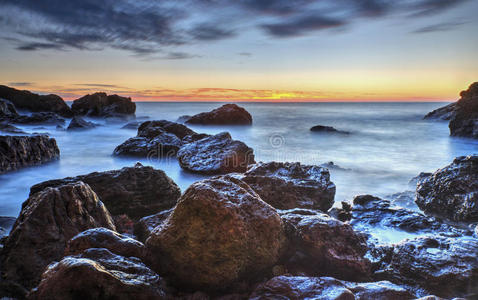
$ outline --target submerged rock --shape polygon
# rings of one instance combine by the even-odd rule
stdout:
[[[134,129],[136,130],[140,126],[141,122],[135,121],[131,122],[130,122],[121,127],[121,129]]]
[[[207,174],[224,174],[234,172],[245,172],[250,164],[255,164],[253,150],[241,141],[233,140],[228,132],[222,132],[222,133],[201,139],[197,141],[186,144],[181,147],[177,154],[180,165],[183,169],[193,172]]]
[[[243,108],[235,104],[226,104],[218,108],[213,110],[209,112],[205,112],[192,116],[183,116],[181,120],[186,121],[184,122],[190,124],[213,125],[252,125],[252,116]]]
[[[289,229],[288,231],[292,255],[286,264],[288,270],[294,274],[304,273],[311,276],[333,276],[340,279],[360,281],[365,281],[369,279],[371,275],[371,265],[369,260],[364,257],[367,251],[366,237],[363,235],[353,230],[352,226],[335,219],[325,214],[307,210],[296,209],[288,211],[280,211],[281,217]]]
[[[4,123],[0,123],[0,131],[8,133],[17,134],[28,134],[22,130],[21,129],[9,124]]]
[[[20,124],[29,124],[27,125],[42,124],[61,125],[65,124],[65,119],[61,118],[58,114],[51,112],[36,112],[38,113],[33,113],[30,115],[21,115],[10,119],[10,122]]]
[[[33,287],[38,281],[46,266],[52,262],[61,258],[67,243],[72,237],[81,232],[90,228],[101,227],[115,229],[109,212],[90,187],[82,182],[46,189],[30,196],[28,200],[22,205],[22,210],[5,244],[3,253],[2,270],[4,277],[8,280],[16,282],[28,289]]]
[[[132,102],[131,98],[122,97],[117,95],[108,95],[102,92],[99,92],[91,95],[89,94],[78,99],[74,100],[71,108],[74,113],[79,115],[98,116],[106,116],[113,117],[117,115],[130,115],[134,114],[136,110],[136,106],[134,102]]]
[[[87,121],[82,118],[78,116],[75,116],[71,121],[68,127],[67,126],[67,130],[83,130],[95,128],[98,125],[94,123]]]
[[[336,128],[329,126],[317,125],[310,128],[310,131],[315,132],[326,132],[333,133],[346,134],[350,134],[350,132],[340,130],[334,129]]]
[[[43,275],[39,286],[30,293],[28,299],[98,299],[135,299],[139,300],[160,299],[166,299],[165,285],[161,277],[149,269],[138,257],[127,257],[115,254],[103,248],[91,248],[78,255],[64,257],[61,261],[51,264]]]
[[[277,209],[308,208],[320,209],[325,212],[333,206],[336,187],[330,180],[330,175],[328,170],[319,166],[303,165],[296,163],[271,162],[269,163],[258,163],[252,166],[243,174],[236,176],[245,182],[260,195],[262,199]]]
[[[250,297],[251,300],[272,299],[286,299],[290,300],[313,299],[328,299],[332,300],[363,299],[388,300],[388,299],[405,300],[414,298],[415,297],[403,288],[386,281],[366,283],[357,283],[342,281],[329,277],[278,276],[273,278],[257,287]]]
[[[26,109],[35,112],[53,112],[58,114],[64,117],[71,117],[73,114],[70,108],[61,97],[52,94],[48,95],[40,95],[32,93],[28,91],[24,91],[11,88],[6,86],[0,85],[0,98],[9,100],[18,109]]]
[[[478,222],[478,155],[456,157],[452,164],[438,170],[430,176],[420,182],[417,187],[416,199],[415,201],[419,208],[427,213],[439,216],[453,221]]]
[[[59,158],[60,152],[55,139],[49,137],[45,135],[35,135],[33,136],[0,136],[0,173],[15,170],[24,167],[41,164]]]
[[[168,274],[176,285],[191,289],[224,290],[237,281],[254,278],[270,268],[279,260],[285,239],[283,224],[275,209],[266,203],[245,183],[229,176],[222,176],[193,183],[184,193],[171,215],[159,226],[155,229],[146,242],[147,258],[156,271]]]
[[[135,220],[161,211],[173,207],[176,203],[181,194],[180,188],[176,185],[174,181],[166,175],[164,171],[153,168],[149,166],[144,166],[139,163],[132,167],[125,167],[119,170],[113,170],[102,172],[94,172],[89,174],[48,181],[31,186],[30,196],[49,187],[55,187],[74,182],[82,181],[88,184],[99,197],[113,215],[120,215],[125,214]]]

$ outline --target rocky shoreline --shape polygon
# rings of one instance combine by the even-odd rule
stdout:
[[[411,182],[416,192],[415,201],[421,212],[397,206],[396,202],[369,195],[357,195],[351,203],[343,202],[341,207],[334,206],[336,189],[326,166],[276,162],[256,162],[253,149],[225,132],[213,135],[195,132],[183,124],[160,120],[138,123],[137,136],[129,139],[115,149],[113,155],[173,157],[185,171],[213,176],[192,184],[184,191],[163,171],[139,164],[131,167],[47,181],[33,185],[17,219],[0,219],[0,232],[11,230],[1,241],[0,264],[0,296],[22,299],[266,299],[415,299],[427,296],[431,299],[478,298],[478,155],[460,157],[432,174],[421,174]],[[0,151],[13,151],[0,170],[7,171],[59,158],[59,152],[55,140],[45,136],[0,136]],[[130,99],[98,93],[80,98],[71,109],[71,115],[58,108],[46,113],[62,111],[66,118],[85,116],[127,119],[135,113]],[[223,107],[187,120],[201,119],[200,124],[253,124],[251,120],[238,105]],[[397,243],[384,243],[372,235],[376,228],[392,232],[399,230],[412,236]],[[0,116],[10,121],[18,115],[13,101],[0,102]],[[474,99],[474,85],[461,99]],[[231,119],[231,111],[240,113],[239,121],[223,122]]]

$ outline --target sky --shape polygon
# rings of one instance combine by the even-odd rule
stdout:
[[[156,1],[134,0],[0,0],[0,84],[41,93],[55,93],[69,100],[98,91],[129,96],[138,101],[424,101],[452,101],[457,99],[459,92],[478,79],[478,0],[170,0]]]

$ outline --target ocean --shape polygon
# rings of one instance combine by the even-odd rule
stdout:
[[[188,126],[196,131],[212,134],[228,130],[234,139],[241,140],[254,149],[256,161],[287,161],[318,165],[332,161],[338,167],[330,169],[332,181],[337,185],[336,203],[352,200],[355,195],[370,194],[382,197],[410,189],[407,182],[421,172],[432,172],[451,163],[456,156],[478,153],[478,140],[450,137],[447,122],[423,120],[423,116],[428,112],[446,104],[442,103],[239,103],[253,115],[253,126]],[[127,139],[136,135],[136,130],[120,128],[127,123],[107,123],[103,120],[92,120],[103,125],[92,130],[72,132],[55,130],[55,126],[18,126],[28,132],[47,133],[56,139],[61,152],[61,158],[57,161],[0,175],[0,216],[18,216],[22,202],[28,198],[30,186],[46,180],[132,166],[137,162],[164,170],[184,191],[190,184],[206,177],[182,171],[175,159],[146,159],[115,157],[111,155],[115,147]],[[136,116],[141,120],[167,120],[176,121],[179,116],[194,114],[219,107],[222,103],[137,102]],[[311,132],[309,128],[317,124],[331,126],[340,130],[349,131],[349,135]]]

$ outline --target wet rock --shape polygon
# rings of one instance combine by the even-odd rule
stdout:
[[[417,175],[418,176],[412,178],[408,183],[409,186],[414,188],[414,190],[419,183],[420,182],[424,180],[432,175],[432,173],[425,172],[421,172],[421,173]]]
[[[248,280],[257,276],[271,268],[279,259],[285,240],[283,224],[275,209],[266,203],[245,183],[229,176],[222,176],[193,183],[184,193],[171,215],[159,226],[154,230],[146,242],[147,257],[154,269],[169,274],[176,285],[190,289],[223,290],[239,280]]]
[[[391,259],[388,263],[386,268],[382,271],[381,276],[397,283],[407,283],[411,285],[417,285],[431,294],[446,298],[474,296],[478,295],[478,240],[473,238],[420,237],[397,244],[394,248]]]
[[[452,119],[454,117],[456,113],[457,107],[456,103],[452,103],[445,106],[432,111],[426,115],[425,115],[424,119],[431,119],[448,120]]]
[[[389,282],[384,281],[369,283],[355,283],[342,281],[329,277],[305,277],[297,276],[293,277],[283,276],[273,278],[257,287],[250,297],[251,300],[270,299],[287,299],[291,300],[312,299],[335,299],[339,300],[354,299],[372,299],[383,300],[394,299],[399,300],[401,299],[406,300],[414,298],[414,296],[402,288]]]
[[[252,116],[243,108],[235,104],[226,104],[218,108],[213,110],[209,112],[204,112],[187,118],[184,116],[181,118],[188,124],[215,125],[252,125]]]
[[[162,134],[163,131],[169,133],[173,134],[180,139],[184,139],[187,136],[197,134],[194,131],[182,124],[177,123],[164,120],[157,121],[147,121],[141,124],[138,129],[138,136],[142,137],[155,138],[158,134]]]
[[[80,233],[72,238],[68,243],[65,250],[64,255],[77,255],[90,248],[103,248],[107,249],[111,252],[126,257],[133,257],[142,258],[143,256],[144,247],[143,243],[106,228],[92,228]]]
[[[73,114],[70,108],[61,97],[52,94],[48,95],[40,95],[32,93],[28,91],[23,91],[12,88],[6,86],[0,85],[0,98],[9,100],[18,109],[25,109],[29,110],[33,112],[53,112],[58,114],[64,117],[71,117]]]
[[[4,123],[0,123],[0,131],[8,133],[17,134],[28,134],[22,130],[21,129],[9,124]]]
[[[65,124],[65,120],[58,115],[58,114],[51,112],[39,112],[37,113],[33,113],[30,115],[21,115],[10,119],[10,122],[20,124],[34,125],[39,124],[61,125]]]
[[[56,140],[45,135],[35,135],[33,136],[0,136],[0,173],[15,170],[24,167],[41,164],[50,161],[55,160],[59,158],[60,152],[56,143]]]
[[[165,285],[161,277],[152,271],[137,258],[117,255],[103,248],[94,248],[83,251],[83,254],[64,257],[61,261],[51,264],[42,276],[41,282],[37,288],[30,293],[28,299],[127,299],[166,299]]]
[[[8,236],[9,233],[16,219],[17,218],[12,217],[2,216],[0,216],[0,239],[5,236]]]
[[[427,213],[439,216],[454,221],[474,222],[478,221],[478,155],[456,157],[453,163],[437,171],[419,183],[417,187],[416,203],[420,209]]]
[[[370,195],[362,195],[354,198],[353,205],[351,212],[352,219],[350,223],[356,228],[365,231],[374,231],[374,228],[380,228],[399,229],[411,233],[418,233],[422,234],[431,233],[438,233],[455,237],[472,234],[466,227],[460,228],[449,225],[432,216],[427,216],[421,213],[400,207],[393,206],[390,201],[381,199]]]
[[[145,166],[139,163],[132,167],[125,167],[119,170],[113,170],[102,172],[95,172],[85,175],[80,176],[48,181],[32,186],[30,192],[31,195],[48,187],[54,187],[78,181],[82,181],[89,185],[92,189],[100,198],[112,215],[120,215],[125,214],[135,220],[161,211],[173,207],[176,203],[181,194],[180,188],[175,184],[173,180],[166,175],[164,171]]]
[[[117,95],[108,95],[105,93],[100,92],[91,95],[89,94],[78,99],[74,101],[71,108],[74,113],[79,115],[98,116],[107,116],[126,115],[130,115],[134,114],[136,110],[136,106],[134,102],[132,102],[131,98],[122,97]]]
[[[261,197],[265,201],[277,209],[310,208],[326,211],[333,206],[336,187],[330,180],[330,175],[328,170],[319,166],[303,165],[295,163],[271,162],[269,163],[258,163],[250,167],[247,172],[237,176],[254,189]]]
[[[68,127],[67,126],[67,130],[83,130],[95,128],[97,126],[95,123],[87,121],[82,118],[78,116],[75,116],[71,121]]]
[[[296,210],[280,211],[281,217],[287,226],[293,254],[286,264],[288,270],[294,274],[304,273],[311,276],[333,276],[337,278],[346,280],[365,281],[370,278],[371,272],[371,268],[370,261],[364,257],[367,251],[366,237],[363,235],[353,230],[352,226],[335,219],[325,214],[310,210],[294,209]]]
[[[315,132],[322,132],[333,133],[346,134],[350,134],[350,132],[340,130],[334,129],[336,128],[329,126],[317,125],[310,128],[310,131]]]
[[[133,129],[137,130],[141,123],[142,122],[135,121],[128,123],[122,127],[120,128],[123,129]]]
[[[201,139],[197,141],[183,145],[178,151],[177,156],[181,167],[186,170],[193,172],[207,174],[222,174],[234,172],[246,172],[248,165],[255,163],[254,158],[253,150],[241,141],[233,140],[228,132],[223,132],[216,135]]]
[[[4,246],[2,268],[3,276],[8,280],[17,282],[27,288],[33,287],[38,281],[46,266],[52,262],[61,258],[68,240],[80,232],[90,228],[101,227],[115,229],[111,217],[103,204],[90,187],[82,182],[46,189],[30,196],[22,206],[22,210]]]
[[[173,209],[165,210],[153,215],[144,217],[134,224],[134,234],[140,242],[145,242],[150,235],[156,227],[160,226],[169,216],[172,213]]]
[[[320,166],[328,169],[331,169],[343,171],[349,171],[352,169],[345,168],[340,166],[336,164],[332,161],[329,161],[329,162],[321,164]]]
[[[7,118],[11,118],[19,116],[19,115],[14,105],[9,101],[4,99],[0,99],[0,119]]]

